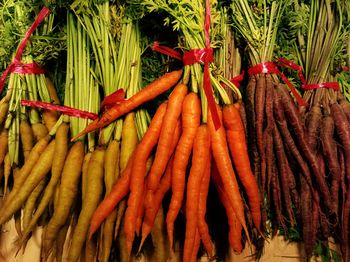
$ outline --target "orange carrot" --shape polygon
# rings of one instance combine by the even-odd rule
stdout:
[[[143,189],[143,194],[137,210],[137,213],[135,227],[135,232],[137,236],[140,236],[141,226],[142,228],[142,222],[145,212],[144,201],[146,194],[146,185],[144,182]]]
[[[160,182],[159,188],[157,190],[154,195],[154,201],[153,205],[150,205],[145,208],[144,219],[142,225],[142,233],[141,237],[142,237],[141,243],[139,249],[140,250],[143,244],[147,237],[151,232],[158,212],[162,203],[163,198],[166,192],[170,189],[171,183],[171,179],[173,164],[173,156],[172,156],[168,163],[167,169],[166,169],[165,173]]]
[[[172,195],[166,219],[168,239],[169,237],[170,248],[173,248],[173,237],[174,223],[182,204],[185,187],[185,175],[188,162],[192,149],[194,137],[200,124],[201,108],[200,101],[196,93],[189,93],[184,100],[182,108],[182,126],[183,132],[178,143],[174,156],[174,165],[172,173]]]
[[[117,180],[111,192],[106,197],[99,205],[94,214],[91,221],[90,230],[90,235],[92,235],[98,228],[106,217],[112,212],[115,207],[119,202],[129,191],[129,189],[134,190],[140,190],[140,188],[130,187],[131,179],[135,180],[135,178],[132,178],[132,173],[137,175],[137,172],[141,173],[143,177],[146,170],[146,165],[147,159],[151,151],[158,140],[159,135],[162,124],[163,119],[167,108],[167,103],[165,102],[158,108],[156,113],[154,116],[146,133],[137,147],[134,152],[132,158],[130,158],[126,168],[123,172],[121,178]],[[135,185],[135,181],[133,181],[134,185]]]
[[[224,126],[221,125],[219,129],[215,129],[211,115],[209,109],[208,114],[208,124],[210,132],[211,138],[211,143],[213,155],[221,178],[230,203],[236,214],[237,218],[242,225],[246,233],[249,244],[250,241],[244,215],[244,208],[238,185],[231,161],[228,147],[226,137],[226,132]],[[222,112],[221,108],[217,105],[217,110],[219,114],[220,118],[222,118]]]
[[[109,215],[114,209],[119,202],[129,193],[130,182],[131,176],[131,171],[134,160],[134,153],[129,160],[127,165],[121,176],[114,185],[111,191],[103,200],[98,206],[95,211],[91,219],[89,231],[89,239],[93,235],[103,222]]]
[[[170,151],[172,139],[177,124],[177,120],[181,114],[183,101],[187,93],[187,86],[183,84],[178,84],[175,88],[169,97],[168,107],[167,109],[158,143],[154,161],[149,174],[147,186],[147,189],[152,191],[153,194],[159,185],[159,181],[166,168],[169,159],[171,154]]]
[[[224,189],[223,185],[216,166],[214,162],[213,164],[212,171],[212,177],[214,181],[215,186],[218,192],[219,198],[225,209],[228,220],[229,230],[229,244],[232,249],[235,253],[239,254],[241,253],[243,248],[241,240],[242,226],[238,220],[236,215],[228,199],[227,194]]]
[[[198,211],[198,230],[202,241],[206,251],[209,257],[213,257],[213,244],[209,233],[209,229],[205,219],[208,192],[210,181],[211,161],[208,161],[201,183],[199,196]]]
[[[82,131],[79,134],[72,138],[72,142],[73,141],[86,134],[98,129],[102,128],[106,126],[121,116],[131,111],[139,106],[144,103],[153,99],[169,89],[177,83],[182,75],[182,70],[178,70],[166,74],[151,83],[133,96],[126,100],[114,106],[108,110],[103,114],[101,118],[94,121],[90,124]]]
[[[197,228],[194,242],[194,246],[192,252],[190,260],[192,262],[196,262],[197,260],[197,256],[200,245],[200,236],[198,228]]]
[[[127,246],[131,249],[132,241],[133,243],[135,229],[138,209],[142,200],[144,185],[144,179],[146,172],[146,162],[153,148],[156,144],[160,135],[163,126],[164,120],[159,118],[159,121],[152,121],[146,133],[142,139],[136,150],[135,155],[135,163],[132,169],[131,181],[130,188],[130,195],[128,201],[128,206],[125,215],[125,219],[129,222],[124,224],[125,228],[125,233],[127,241]],[[177,125],[174,132],[174,137],[180,137],[180,121],[177,121]],[[175,146],[174,144],[170,150],[174,152]],[[166,112],[163,118],[167,117],[166,116]]]
[[[251,169],[248,152],[247,146],[244,126],[241,118],[239,110],[232,104],[230,105],[226,105],[223,110],[223,118],[224,126],[226,130],[227,140],[229,144],[229,148],[231,153],[232,159],[234,163],[237,174],[247,194],[254,224],[260,233],[261,214],[260,209],[260,195],[257,182],[255,178]]]
[[[183,261],[190,261],[195,242],[195,238],[198,224],[199,194],[200,194],[201,182],[207,166],[203,163],[208,163],[210,160],[210,136],[209,131],[205,123],[198,128],[195,139],[193,145],[193,150],[192,163],[188,180],[187,184],[186,203],[186,227],[184,248]]]

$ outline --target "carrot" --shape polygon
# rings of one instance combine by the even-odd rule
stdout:
[[[48,130],[44,124],[40,123],[34,123],[33,125],[32,123],[32,128],[34,136],[36,140],[37,141],[38,141],[42,138],[46,136],[47,136],[48,132]]]
[[[172,195],[166,219],[168,239],[169,237],[170,248],[173,248],[173,237],[174,223],[182,204],[185,187],[185,175],[188,162],[192,149],[194,139],[198,128],[200,124],[201,110],[200,101],[197,94],[193,93],[189,93],[184,99],[182,109],[182,128],[183,130],[174,155],[174,166],[172,172]]]
[[[133,96],[119,104],[113,107],[105,112],[100,119],[98,119],[90,124],[81,132],[72,139],[73,141],[82,136],[95,130],[106,126],[121,116],[131,111],[139,106],[144,103],[153,99],[169,89],[177,83],[182,75],[182,70],[176,70],[178,71],[173,71],[164,75],[151,83],[144,88]]]
[[[92,217],[90,224],[89,237],[91,237],[96,231],[109,214],[113,211],[117,204],[128,194],[130,185],[131,174],[131,170],[133,163],[134,155],[129,160],[128,164],[121,176],[114,185],[110,193],[100,203],[96,209]]]
[[[142,196],[139,202],[140,202],[137,208],[136,218],[135,225],[135,230],[136,236],[140,236],[141,229],[142,225],[143,218],[145,213],[145,209],[144,200],[145,199],[147,190],[146,189],[146,185],[144,182],[142,192]]]
[[[338,199],[340,183],[340,177],[341,171],[339,163],[337,150],[337,146],[336,142],[333,137],[334,135],[334,119],[330,116],[324,116],[321,122],[320,137],[322,146],[322,150],[324,158],[327,164],[331,177],[331,190],[330,190],[332,198],[333,207],[332,209],[334,213],[338,213]]]
[[[40,181],[40,182],[30,194],[28,198],[25,203],[23,210],[23,227],[25,230],[28,226],[32,217],[33,213],[33,212],[37,203],[36,203],[41,194],[44,189],[46,185],[46,183],[45,179],[44,179]]]
[[[2,165],[0,165],[0,184],[2,181],[2,179],[4,175],[4,166]]]
[[[60,100],[57,94],[56,88],[55,87],[53,83],[50,78],[46,77],[46,81],[47,85],[46,84],[47,90],[48,92],[52,103],[55,104],[59,105],[60,104]]]
[[[300,145],[301,150],[304,154],[306,159],[307,160],[314,175],[317,183],[320,189],[319,191],[323,197],[325,205],[330,209],[332,208],[330,197],[330,193],[328,188],[324,177],[320,173],[316,158],[309,145],[306,140],[304,133],[304,129],[299,113],[288,92],[282,84],[277,90],[278,95],[283,103],[283,108],[287,118],[295,133],[298,138],[298,141]]]
[[[226,134],[228,143],[234,165],[238,176],[246,192],[248,197],[252,215],[252,218],[255,226],[261,234],[260,223],[261,225],[260,199],[260,195],[257,182],[255,178],[251,169],[248,152],[247,145],[245,137],[244,126],[241,119],[239,111],[232,104],[224,106],[223,111],[223,118],[224,126],[226,130]]]
[[[76,196],[78,192],[78,186],[80,179],[84,157],[84,145],[82,141],[76,141],[70,149],[67,156],[62,172],[61,177],[61,183],[59,187],[59,197],[58,201],[57,206],[54,210],[53,216],[48,223],[45,230],[42,245],[42,253],[44,258],[47,258],[52,245],[59,231],[66,222],[70,212],[70,210],[74,203]]]
[[[340,143],[342,144],[344,152],[345,159],[345,163],[348,163],[348,160],[350,160],[350,145],[348,142],[350,138],[350,131],[349,129],[350,125],[346,118],[346,116],[339,104],[335,103],[331,105],[331,116],[332,116],[334,120],[335,130],[338,135]],[[350,180],[350,165],[345,165],[345,172],[349,183]]]
[[[150,125],[144,137],[137,148],[134,152],[121,176],[114,185],[111,191],[99,205],[96,210],[92,218],[89,233],[90,231],[90,236],[96,231],[103,221],[112,211],[122,198],[129,192],[132,169],[137,167],[136,162],[133,164],[137,152],[141,150],[149,155],[153,147],[152,144],[153,144],[152,140],[157,140],[159,135],[160,128],[162,125],[163,118],[165,114],[167,106],[167,103],[163,103],[158,109],[150,124]],[[147,157],[145,162],[138,162],[139,168],[143,167],[146,168]],[[142,160],[145,157],[138,153]],[[141,143],[143,146],[139,150]],[[146,146],[151,146],[151,148],[147,148]]]
[[[166,236],[165,235],[165,222],[164,224],[165,219],[163,210],[162,206],[160,206],[155,219],[153,228],[151,233],[154,250],[150,261],[162,262],[163,261],[168,261],[169,257],[169,248]]]
[[[131,155],[130,156],[130,152],[134,152],[135,149],[137,145],[138,140],[136,126],[136,121],[133,117],[133,121],[125,121],[128,119],[126,118],[123,126],[121,150],[120,163],[118,173],[118,179],[119,177],[119,173],[123,172]],[[127,201],[128,200],[124,199],[119,202],[119,203],[116,209],[117,209],[117,215],[115,225],[114,234],[114,238],[116,238],[118,234],[121,221],[124,215],[126,207],[126,203]],[[128,126],[127,123],[131,123]],[[164,113],[165,111],[167,109],[164,109]],[[148,160],[147,162],[146,166],[147,164],[148,166]],[[130,171],[131,173],[131,168]]]
[[[288,217],[292,226],[293,225],[295,224],[295,220],[293,212],[292,205],[291,196],[289,190],[289,183],[288,179],[287,174],[288,171],[286,166],[287,164],[287,159],[285,154],[285,150],[283,145],[283,141],[276,125],[274,125],[273,134],[273,141],[277,158],[277,163],[279,170],[279,176],[281,180],[281,184],[283,195],[284,200]]]
[[[135,232],[137,236],[141,236],[140,235],[142,224],[143,221],[146,208],[145,207],[145,200],[147,191],[146,188],[147,187],[146,183],[144,183],[143,187],[143,194],[142,198],[138,207],[137,214],[136,223]],[[151,167],[153,160],[153,156],[150,156],[147,161],[146,168],[146,175],[147,175]]]
[[[55,258],[57,262],[61,262],[65,260],[63,260],[64,249],[64,245],[66,240],[67,234],[69,227],[69,223],[66,223],[60,230],[58,233],[56,243],[56,253]]]
[[[239,190],[238,185],[229,154],[229,151],[226,138],[226,133],[224,127],[222,126],[217,130],[215,129],[211,115],[209,110],[208,117],[208,124],[210,133],[211,141],[211,145],[213,154],[220,176],[223,182],[225,191],[227,192],[228,198],[232,207],[235,211],[237,218],[242,225],[245,231],[248,238],[248,242],[250,242],[249,236],[245,220],[244,213],[244,208],[241,196]],[[217,105],[217,109],[220,116],[222,116],[221,108]]]
[[[305,181],[304,177],[301,177],[301,200],[302,198],[301,207],[302,229],[303,238],[305,245],[306,254],[309,256],[311,253],[313,249],[313,242],[311,237],[312,233],[313,226],[312,225],[312,213],[312,206],[311,195],[309,190],[309,186]]]
[[[211,161],[208,161],[206,167],[205,171],[203,175],[200,187],[199,199],[198,208],[198,230],[202,241],[206,251],[209,257],[213,257],[213,244],[210,235],[208,226],[205,219],[207,202],[208,191],[210,182]]]
[[[9,153],[7,153],[4,159],[4,186],[3,199],[6,196],[8,187],[8,183],[11,172],[11,163]]]
[[[6,155],[8,151],[8,130],[4,128],[1,132],[0,135],[0,164],[2,164]]]
[[[140,142],[135,152],[135,163],[132,169],[132,172],[130,186],[130,195],[128,200],[128,204],[125,215],[125,219],[129,222],[125,224],[125,233],[127,241],[127,244],[130,248],[129,253],[131,250],[131,245],[133,241],[137,216],[137,211],[142,199],[143,194],[144,183],[144,179],[146,172],[146,162],[152,150],[157,143],[160,138],[165,122],[167,116],[166,112],[162,121],[156,122],[152,121],[146,133]],[[180,131],[180,121],[176,121],[177,125],[174,131],[173,136],[170,141],[171,142],[173,137],[179,137]],[[170,145],[170,155],[175,147],[176,143],[172,143],[173,144],[172,148]],[[154,165],[154,159],[150,172],[151,172]],[[170,105],[170,100],[167,108],[167,112]],[[150,178],[151,173],[147,176]]]
[[[127,165],[128,161],[137,145],[138,142],[136,126],[135,125],[135,112],[131,112],[126,115],[126,116],[123,123],[122,135],[122,139],[120,157],[120,164],[119,164],[121,172],[124,170]]]
[[[14,185],[11,191],[6,198],[4,204],[5,205],[10,202],[11,202],[12,198],[16,197],[18,191],[21,187],[36,164],[39,158],[46,148],[49,142],[51,137],[50,136],[46,136],[37,142],[30,153],[27,160],[19,171],[15,178]]]
[[[171,184],[171,180],[174,160],[174,159],[173,155],[169,161],[166,171],[160,182],[159,188],[157,190],[155,194],[154,201],[154,205],[153,205],[145,210],[144,219],[142,224],[142,228],[141,243],[139,249],[140,250],[146,238],[151,232],[158,212],[161,207],[162,201],[165,194],[170,188]]]
[[[57,111],[49,110],[43,110],[42,115],[43,122],[48,131],[50,131],[55,125],[59,117],[59,113],[58,115]]]
[[[74,229],[73,239],[68,253],[68,261],[78,261],[88,232],[90,220],[99,202],[102,195],[103,189],[103,163],[105,151],[104,147],[98,147],[92,154],[89,164],[87,179],[86,190],[90,194],[85,195],[85,199],[83,199],[82,207],[79,216],[77,224]]]
[[[239,254],[241,253],[243,248],[242,245],[241,238],[242,240],[242,226],[237,217],[234,210],[231,205],[228,198],[223,186],[222,181],[218,173],[218,171],[215,162],[214,162],[212,166],[212,170],[211,177],[212,177],[219,196],[220,200],[223,205],[225,209],[228,220],[229,230],[229,244],[232,249],[235,253]]]
[[[256,77],[253,75],[249,77],[249,79],[248,84],[246,90],[246,94],[245,99],[246,97],[245,106],[247,118],[248,119],[252,120],[247,122],[247,129],[248,137],[251,138],[247,141],[248,143],[248,147],[252,149],[252,156],[253,156],[257,155],[256,140],[256,136],[255,131],[256,133],[255,124],[255,104],[254,100],[256,87]],[[253,157],[253,162],[255,166],[255,162],[256,158],[254,157]],[[254,174],[256,174],[255,171]]]
[[[291,153],[296,160],[301,170],[301,172],[309,186],[310,186],[310,190],[314,191],[312,186],[312,182],[310,170],[307,164],[307,163],[299,151],[288,128],[288,127],[284,113],[284,110],[281,101],[280,97],[277,94],[277,92],[275,92],[274,102],[274,106],[275,110],[274,110],[276,122],[277,123],[284,142]]]
[[[7,116],[9,107],[9,103],[7,102],[2,102],[4,103],[0,103],[0,125],[4,122]]]
[[[28,197],[25,203],[23,210],[23,219],[22,217],[23,225],[23,229],[26,230],[32,218],[38,199],[40,196],[46,185],[46,180],[42,179],[40,182],[31,193]],[[24,252],[28,241],[27,236],[23,241],[23,232],[22,234],[20,246],[24,247],[23,248],[23,252]]]
[[[276,224],[283,227],[285,230],[285,225],[283,216],[282,215],[281,198],[279,181],[278,176],[278,171],[276,165],[274,165],[273,168],[272,176],[271,180],[272,192],[273,203],[275,208],[275,218],[277,222]],[[276,232],[274,235],[277,233],[277,230],[274,231]]]
[[[264,189],[266,177],[266,163],[264,147],[263,135],[264,111],[265,107],[266,85],[266,81],[265,74],[263,74],[258,76],[257,83],[255,93],[255,119],[256,137],[257,149],[259,153],[260,161],[260,169],[261,189],[261,194],[264,195]]]
[[[193,147],[193,154],[191,167],[189,176],[187,184],[186,203],[186,228],[183,259],[185,261],[190,261],[192,252],[194,247],[195,239],[198,223],[199,196],[200,194],[200,185],[207,166],[203,163],[208,163],[210,160],[210,138],[209,131],[206,124],[202,124],[198,129],[194,140]]]
[[[155,156],[148,178],[147,189],[153,193],[157,189],[160,179],[166,168],[166,166],[171,154],[170,151],[171,139],[174,133],[177,122],[182,110],[182,104],[185,97],[187,93],[187,86],[183,84],[180,84],[175,87],[168,100],[168,104],[167,111],[165,115],[159,139]]]
[[[23,119],[20,123],[20,137],[22,145],[22,149],[25,162],[28,158],[31,150],[32,150],[34,143],[34,136],[33,131],[28,121]]]
[[[2,215],[0,218],[0,224],[2,224],[10,219],[13,214],[19,209],[33,190],[40,182],[49,172],[51,168],[54,155],[55,144],[55,140],[52,140],[48,146],[39,158],[37,164],[33,168],[30,174],[21,187],[16,195],[12,198],[11,202],[4,206],[1,210]]]
[[[86,192],[86,184],[88,168],[89,162],[91,158],[92,152],[90,151],[91,152],[87,152],[84,157],[82,169],[81,178],[81,198],[84,199]]]
[[[200,242],[201,244],[200,239],[201,241],[200,236],[198,228],[197,228],[195,236],[194,245],[191,256],[190,260],[191,262],[195,262],[197,261],[197,257],[198,251],[200,247]]]
[[[28,224],[24,227],[25,229],[23,233],[23,239],[25,239],[34,228],[40,218],[49,204],[54,195],[56,186],[59,181],[64,165],[68,150],[68,131],[69,127],[67,123],[62,123],[57,130],[55,140],[56,140],[55,149],[55,156],[52,162],[51,173],[51,177],[49,182],[46,187],[40,202],[37,208],[35,213]]]
[[[115,181],[119,175],[119,170],[120,148],[120,143],[116,140],[112,140],[109,144],[106,150],[104,161],[104,177],[106,192],[106,196],[111,192],[113,185]],[[115,210],[107,217],[103,226],[102,241],[101,246],[102,249],[101,260],[107,262],[109,257],[113,239],[114,231],[114,226],[117,214],[117,210]]]
[[[316,149],[317,143],[317,139],[319,136],[320,129],[322,120],[322,114],[320,106],[318,104],[314,104],[310,110],[309,114],[306,120],[306,124],[307,130],[306,128],[308,142],[312,150],[315,151]]]

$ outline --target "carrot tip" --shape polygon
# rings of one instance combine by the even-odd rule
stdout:
[[[142,236],[142,239],[139,246],[137,254],[138,252],[139,254],[145,241],[147,237],[147,234],[146,236]]]
[[[71,142],[75,142],[77,139],[86,134],[86,133],[84,130],[75,136],[70,140]]]

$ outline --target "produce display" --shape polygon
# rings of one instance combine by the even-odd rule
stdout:
[[[6,0],[0,4],[0,235],[8,222],[14,221],[17,237],[13,244],[17,254],[26,252],[29,241],[40,231],[40,261],[235,261],[229,253],[240,254],[246,249],[254,250],[254,260],[263,258],[265,244],[277,236],[302,245],[304,262],[316,257],[324,261],[350,261],[350,255],[350,20],[350,2],[346,0],[234,0],[230,1],[210,0],[43,0]],[[0,240],[0,260],[11,261],[2,251]]]

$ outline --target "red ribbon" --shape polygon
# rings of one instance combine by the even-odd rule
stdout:
[[[211,84],[210,76],[209,71],[209,64],[211,61],[212,57],[209,56],[211,55],[206,55],[202,58],[206,59],[204,61],[204,78],[203,85],[206,96],[207,97],[208,105],[214,125],[215,129],[219,129],[221,125],[220,120],[216,106],[216,102],[215,102]],[[212,49],[210,47],[210,36],[209,32],[210,28],[210,0],[206,0],[206,4],[205,23],[204,27],[205,45],[206,50]]]
[[[1,92],[4,87],[7,76],[12,72],[41,74],[42,70],[38,65],[34,64],[35,63],[26,65],[21,62],[20,62],[23,52],[28,41],[30,37],[36,29],[42,22],[50,13],[50,10],[46,7],[44,6],[39,13],[31,26],[26,33],[19,46],[16,52],[14,60],[12,62],[7,68],[4,72],[0,79],[0,94]]]
[[[204,68],[203,73],[204,73],[203,86],[208,103],[208,105],[213,121],[215,128],[219,129],[221,125],[212,89],[209,71],[209,63],[213,61],[213,50],[210,46],[210,36],[209,32],[210,28],[210,0],[206,0],[206,8],[204,30],[205,44],[205,48],[200,48],[191,50],[184,53],[183,55],[175,50],[171,48],[165,46],[161,46],[158,42],[154,42],[154,44],[151,48],[154,50],[179,60],[183,61],[184,65],[191,65],[196,63],[200,63],[204,64]]]
[[[259,74],[263,73],[265,74],[270,73],[274,73],[281,77],[282,79],[287,85],[290,89],[296,99],[299,106],[306,106],[307,104],[302,98],[296,90],[293,85],[284,74],[280,71],[275,63],[271,62],[263,62],[253,67],[248,70],[248,74],[251,75]]]
[[[179,60],[182,60],[182,54],[179,52],[173,49],[166,46],[161,45],[160,46],[158,41],[155,41],[152,47],[150,48],[154,51],[156,51],[158,52],[169,56]]]
[[[338,82],[325,82],[327,83],[315,84],[309,84],[303,85],[303,89],[306,90],[312,90],[320,88],[334,89],[332,90],[339,91],[340,89],[340,87]]]
[[[304,78],[303,72],[303,68],[299,65],[295,63],[294,62],[284,58],[279,58],[278,61],[279,65],[284,66],[282,67],[287,67],[293,70],[298,71],[298,75],[303,86],[304,85],[306,84],[305,76]]]
[[[107,110],[112,107],[116,104],[120,103],[124,101],[125,101],[125,93],[123,89],[119,89],[117,90],[111,94],[105,97],[103,101],[101,102],[100,107],[100,111],[101,109],[105,109]]]
[[[94,113],[89,112],[76,109],[71,107],[55,105],[50,103],[38,101],[26,100],[21,100],[21,105],[24,106],[36,107],[45,109],[50,110],[58,111],[66,115],[83,118],[94,120],[98,119],[98,115]]]
[[[206,61],[212,62],[214,60],[213,53],[213,49],[209,47],[210,48],[203,48],[193,49],[184,53],[183,56],[182,60],[185,66],[186,65],[191,65],[196,63],[200,63],[205,64],[205,60]]]
[[[240,75],[238,75],[230,79],[230,83],[231,81],[238,89],[240,86],[240,82],[243,81],[244,77],[245,71],[243,70]]]
[[[279,58],[278,61],[281,66],[290,68],[293,70],[298,71],[298,73],[300,80],[302,84],[302,88],[305,90],[312,90],[320,88],[323,88],[332,89],[336,91],[339,91],[340,89],[339,83],[335,82],[329,82],[318,84],[308,84],[306,81],[302,71],[303,71],[302,67],[299,65],[287,59],[283,58]]]

